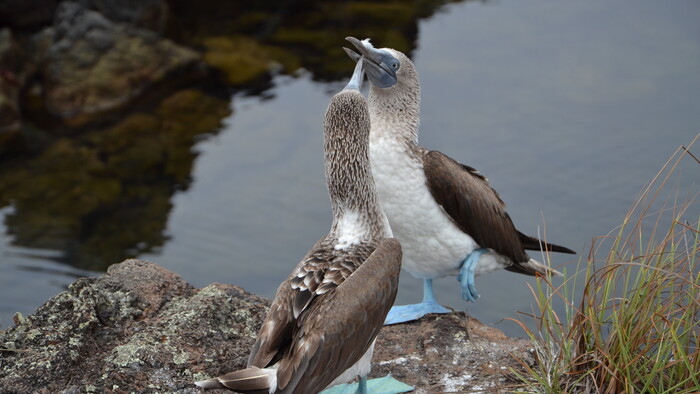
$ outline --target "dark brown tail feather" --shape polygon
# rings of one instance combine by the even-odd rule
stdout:
[[[558,245],[549,243],[542,241],[535,237],[529,236],[518,231],[519,238],[525,250],[536,250],[538,251],[543,249],[549,252],[554,252],[570,254],[576,254],[576,252],[570,249],[563,246]]]
[[[250,367],[245,369],[228,373],[218,377],[194,383],[200,387],[205,389],[227,389],[242,393],[251,394],[265,394],[269,393],[270,383],[270,373],[276,373],[276,371],[267,369],[264,370],[256,367]]]

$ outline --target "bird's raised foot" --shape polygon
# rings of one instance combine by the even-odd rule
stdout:
[[[410,392],[414,390],[414,387],[410,386],[395,379],[390,374],[384,377],[367,380],[366,379],[363,386],[362,381],[346,384],[337,385],[329,388],[321,392],[321,394],[394,394]]]
[[[450,313],[450,310],[433,301],[424,301],[418,304],[415,304],[399,306],[393,306],[389,312],[385,320],[384,325],[389,325],[401,323],[420,319],[422,317],[428,314],[434,313],[441,314]]]
[[[490,251],[487,249],[481,248],[473,251],[469,254],[462,264],[457,279],[460,283],[462,288],[461,293],[462,298],[466,301],[475,301],[480,297],[476,290],[474,277],[475,269],[481,255]]]

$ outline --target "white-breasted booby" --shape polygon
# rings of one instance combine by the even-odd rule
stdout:
[[[566,253],[576,253],[567,248],[548,243],[522,233],[516,229],[506,211],[504,203],[485,177],[472,167],[461,164],[440,152],[428,150],[418,145],[420,86],[418,74],[411,60],[401,52],[389,48],[375,49],[368,39],[363,41],[347,37],[360,53],[344,48],[353,60],[364,57],[364,69],[371,83],[368,98],[371,122],[370,143],[370,162],[380,200],[396,238],[401,242],[403,250],[403,267],[414,276],[424,280],[424,295],[422,304],[393,307],[385,324],[391,324],[417,319],[428,313],[445,313],[449,311],[436,302],[432,290],[432,279],[456,274],[462,286],[462,298],[471,302],[478,298],[474,284],[475,276],[502,269],[529,275],[559,273],[530,258],[525,250],[544,250]]]
[[[369,165],[369,115],[366,101],[360,90],[363,78],[362,61],[359,61],[350,83],[330,100],[324,121],[325,174],[332,207],[333,221],[330,232],[316,243],[278,289],[248,360],[248,368],[196,383],[200,387],[207,389],[226,389],[246,393],[317,393],[327,387],[360,378],[359,392],[366,392],[366,382],[375,340],[394,301],[397,292],[401,260],[401,246],[393,237],[388,222],[380,207]]]

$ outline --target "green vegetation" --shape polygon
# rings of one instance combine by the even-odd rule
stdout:
[[[222,36],[208,37],[202,41],[206,49],[204,55],[204,61],[211,66],[223,72],[226,77],[226,83],[232,86],[247,85],[259,80],[264,77],[275,68],[280,67],[287,73],[291,73],[301,67],[299,61],[294,55],[283,48],[263,45],[251,38],[240,35],[234,36]]]
[[[538,331],[529,330],[522,321],[515,321],[525,329],[533,344],[538,362],[532,368],[523,363],[529,373],[523,374],[513,371],[523,381],[523,392],[556,393],[689,393],[700,391],[700,353],[698,347],[700,332],[700,223],[696,210],[691,214],[695,195],[683,202],[673,193],[664,201],[660,201],[668,188],[667,183],[682,161],[688,160],[700,167],[700,161],[686,148],[681,146],[642,193],[614,234],[594,240],[584,269],[577,268],[576,273],[557,286],[548,278],[539,278],[533,292],[538,310],[530,317],[536,320]],[[603,246],[612,241],[603,265],[595,267],[593,262]],[[565,303],[563,319],[556,313],[554,304]],[[582,282],[584,286],[578,304],[574,301]]]

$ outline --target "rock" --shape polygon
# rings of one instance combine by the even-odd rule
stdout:
[[[164,30],[168,13],[168,6],[165,0],[76,0],[83,6],[91,10],[97,11],[112,21],[125,23],[150,30],[160,33]]]
[[[244,366],[269,302],[232,285],[214,284],[198,290],[183,281],[179,276],[152,263],[136,260],[128,260],[110,267],[107,273],[99,278],[79,279],[64,292],[52,298],[29,317],[15,316],[15,326],[0,333],[0,386],[3,392],[65,393],[92,392],[165,392],[198,393],[193,381],[229,372]],[[480,391],[505,392],[511,381],[510,368],[522,368],[515,356],[530,364],[534,363],[526,340],[508,338],[500,331],[486,326],[460,312],[426,317],[417,322],[385,327],[378,336],[371,377],[379,377],[388,374],[416,387],[416,393]]]
[[[148,88],[177,74],[191,73],[199,63],[201,56],[192,50],[180,46],[167,39],[161,39],[156,33],[126,24],[111,21],[98,12],[90,10],[75,2],[63,2],[58,7],[54,24],[54,40],[48,54],[43,74],[45,83],[44,90],[46,109],[53,115],[65,119],[92,115],[122,107]]]
[[[192,382],[210,375],[243,366],[265,313],[268,302],[231,285],[213,284],[197,291],[177,275],[151,263],[135,260],[128,260],[112,267],[100,278],[83,278],[70,285],[69,290],[52,298],[26,319],[16,315],[16,326],[0,333],[0,386],[3,392],[65,393],[80,392],[198,392]]]
[[[531,345],[529,340],[518,338],[507,338],[502,331],[485,325],[461,312],[455,312],[450,314],[440,315],[430,315],[418,321],[384,327],[378,338],[373,359],[372,376],[377,377],[389,374],[402,381],[415,387],[417,393],[458,392],[511,392],[507,388],[517,382],[510,368],[523,372],[523,368],[518,359],[532,365],[535,361],[530,351]]]

